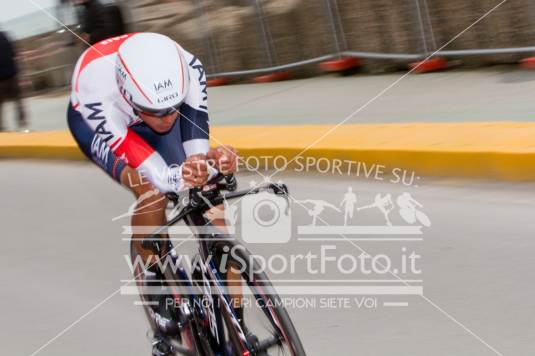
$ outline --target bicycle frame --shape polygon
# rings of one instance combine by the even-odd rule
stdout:
[[[285,185],[270,184],[253,189],[234,192],[230,192],[224,195],[220,194],[220,190],[225,190],[229,187],[224,184],[218,184],[207,185],[208,189],[203,192],[196,190],[190,190],[190,202],[173,218],[166,224],[157,229],[154,233],[144,239],[143,246],[149,245],[154,251],[160,254],[163,250],[158,242],[161,234],[169,227],[183,220],[198,238],[200,262],[202,277],[201,294],[197,293],[193,282],[183,266],[179,266],[176,272],[166,271],[164,275],[166,279],[172,281],[169,285],[174,299],[182,301],[185,299],[189,301],[189,305],[180,304],[180,334],[185,346],[191,349],[203,349],[203,342],[199,339],[200,335],[207,337],[211,350],[203,350],[205,354],[212,355],[216,352],[227,356],[241,355],[248,356],[253,346],[249,343],[236,315],[222,278],[212,256],[212,250],[215,234],[198,232],[197,227],[209,226],[210,222],[202,214],[211,208],[203,194],[210,193],[210,188],[216,194],[209,198],[210,206],[218,206],[226,200],[235,199],[265,191],[270,191],[287,199],[287,189]],[[231,342],[231,351],[223,341],[227,334]],[[167,254],[174,249],[171,241],[167,241]],[[176,195],[168,196],[177,205],[179,200]],[[180,289],[185,287],[187,298],[182,298],[182,294]],[[171,254],[176,264],[176,258]]]
[[[220,352],[227,354],[226,345],[221,342],[225,339],[225,334],[224,325],[226,325],[228,334],[232,342],[233,351],[231,355],[248,355],[248,351],[251,347],[248,343],[244,332],[241,326],[228,297],[228,293],[224,285],[216,262],[210,257],[212,253],[210,239],[215,235],[209,234],[196,234],[200,239],[199,246],[199,250],[201,261],[200,265],[202,270],[202,283],[203,299],[209,302],[203,305],[207,311],[204,316],[208,319],[209,330],[213,339],[212,342],[216,344]],[[186,224],[194,229],[198,226],[205,226],[209,223],[202,214],[188,214],[185,220]],[[208,266],[205,261],[209,261]]]

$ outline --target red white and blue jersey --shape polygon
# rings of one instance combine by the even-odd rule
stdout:
[[[117,157],[121,157],[128,165],[140,171],[160,190],[166,192],[176,190],[176,181],[172,182],[168,174],[169,166],[158,152],[130,127],[142,122],[120,92],[116,80],[116,62],[118,49],[125,40],[137,34],[134,33],[108,39],[98,43],[86,50],[77,62],[72,81],[71,106],[80,114],[99,140],[105,142]],[[208,142],[209,136],[206,76],[201,62],[193,55],[176,44],[189,65],[189,89],[186,97],[179,109],[179,116],[181,131],[181,139],[176,142],[177,147],[184,151],[186,156],[202,153],[207,154],[209,147]],[[93,146],[100,147],[100,143],[94,143]]]

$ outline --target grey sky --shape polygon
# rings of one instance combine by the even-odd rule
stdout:
[[[28,0],[0,0],[0,23],[4,21],[25,15],[33,12],[40,11],[37,7]],[[52,6],[58,2],[57,0],[33,0],[35,3],[44,8],[48,8]]]

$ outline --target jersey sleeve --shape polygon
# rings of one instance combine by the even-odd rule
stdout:
[[[185,57],[189,64],[190,87],[186,98],[180,109],[180,119],[182,142],[186,156],[190,156],[196,154],[206,154],[209,149],[209,128],[208,105],[208,99],[206,75],[202,64],[200,60],[194,56],[185,51]]]
[[[79,111],[86,122],[95,134],[94,142],[99,141],[98,145],[93,143],[92,147],[98,147],[103,140],[117,156],[148,179],[156,188],[163,192],[174,192],[185,189],[181,176],[180,167],[169,167],[161,156],[146,142],[132,130],[128,128],[129,115],[122,110],[117,101],[124,99],[114,93],[103,93],[102,88],[103,83],[109,85],[116,84],[105,82],[109,77],[99,77],[100,72],[84,73],[84,78],[79,78],[79,82],[71,96],[71,102],[75,110]],[[87,67],[86,71],[92,69]],[[104,75],[109,74],[104,71]]]

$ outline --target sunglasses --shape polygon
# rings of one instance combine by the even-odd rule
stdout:
[[[167,116],[176,112],[177,112],[180,107],[182,103],[172,107],[158,110],[151,109],[138,105],[134,103],[131,103],[132,106],[136,115],[140,113],[142,113],[148,116],[157,117],[159,118]]]

